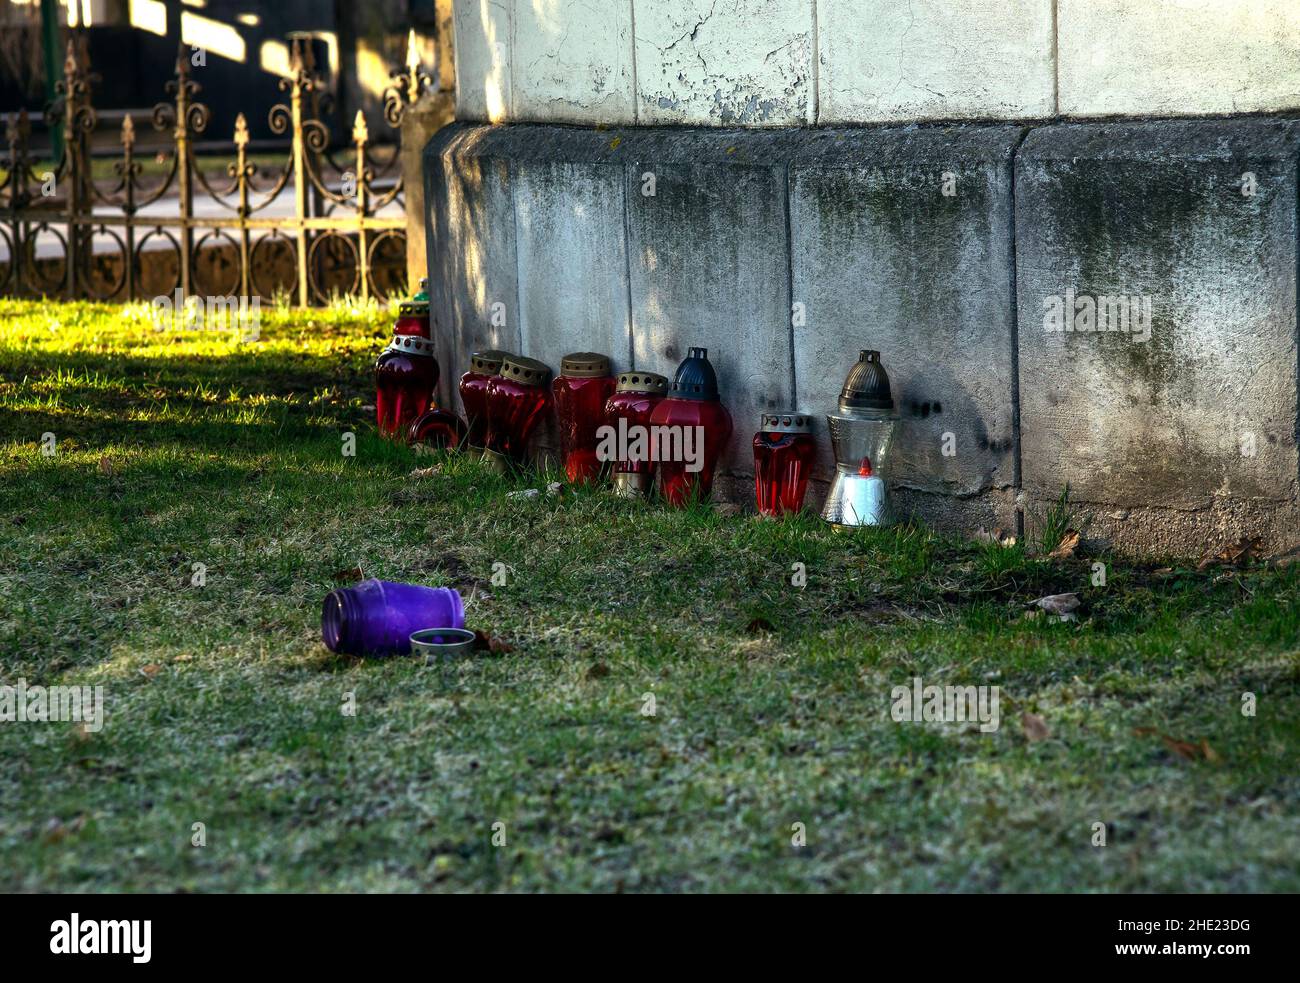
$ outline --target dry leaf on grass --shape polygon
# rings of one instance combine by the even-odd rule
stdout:
[[[364,576],[363,571],[358,567],[345,569],[336,571],[331,574],[331,579],[337,583],[348,583],[362,580]]]
[[[475,630],[474,651],[486,651],[493,655],[509,653],[513,651],[513,646],[498,637],[492,636],[481,630]]]
[[[162,666],[158,664],[149,664],[141,667],[140,672],[147,677],[151,678],[158,674],[161,670]]]
[[[1158,735],[1167,748],[1178,757],[1188,761],[1202,760],[1213,763],[1220,761],[1220,757],[1204,738],[1197,742],[1181,740],[1160,732],[1154,727],[1144,726],[1134,728],[1133,733],[1137,736],[1149,736]]]
[[[586,672],[585,679],[592,680],[607,677],[610,673],[608,666],[601,661],[590,666]]]
[[[1165,745],[1176,755],[1187,760],[1196,760],[1201,755],[1201,750],[1198,745],[1161,734],[1161,738]]]
[[[1021,714],[1020,720],[1024,734],[1030,742],[1035,742],[1045,740],[1051,736],[1051,732],[1043,717],[1026,711]]]
[[[1259,557],[1262,549],[1263,541],[1261,537],[1243,537],[1235,543],[1225,546],[1216,554],[1207,554],[1197,564],[1198,571],[1214,565],[1224,565],[1233,566]]]
[[[113,464],[110,458],[106,456],[100,456],[98,463],[98,469],[101,474],[111,476],[114,471]]]
[[[1066,531],[1057,547],[1049,553],[1048,558],[1055,560],[1069,559],[1073,557],[1074,553],[1080,542],[1080,533],[1072,529]]]

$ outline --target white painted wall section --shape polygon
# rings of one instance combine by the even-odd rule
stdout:
[[[955,4],[912,0],[817,0],[819,26],[819,123],[885,122],[924,119],[1020,119],[1049,117],[1054,112],[1053,0],[964,0]]]
[[[513,85],[514,99],[513,114],[516,118],[557,122],[587,123],[605,121],[629,122],[633,119],[635,94],[631,0],[519,0],[514,11]]]
[[[944,120],[1041,120],[1065,117],[1203,115],[1300,110],[1300,0],[454,0],[458,118],[479,121],[529,121],[600,125],[685,125],[771,127]]]
[[[1060,113],[1075,116],[1122,115],[1201,115],[1300,109],[1300,0],[1058,0]]]

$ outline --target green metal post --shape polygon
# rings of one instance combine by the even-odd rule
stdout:
[[[57,96],[56,83],[62,79],[62,66],[59,21],[60,6],[57,0],[40,0],[41,28],[41,36],[44,71],[46,103],[52,103]],[[49,128],[53,158],[56,164],[63,154],[63,133],[61,128]]]

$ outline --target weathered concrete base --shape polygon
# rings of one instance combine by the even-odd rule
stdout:
[[[1072,507],[1088,549],[1111,549],[1122,555],[1161,557],[1197,557],[1216,554],[1224,547],[1246,539],[1260,537],[1263,557],[1275,555],[1300,544],[1300,510],[1295,505],[1225,500],[1194,510],[1159,508],[1125,508],[1077,502]],[[1045,515],[1054,503],[1025,496],[1021,499],[1027,510],[1027,525],[1032,534],[1035,515]]]
[[[433,306],[448,403],[473,347],[504,347],[557,364],[566,351],[596,349],[612,357],[615,372],[637,367],[671,375],[688,346],[707,346],[736,425],[716,494],[752,504],[752,440],[761,410],[789,406],[822,419],[860,348],[880,349],[902,418],[892,477],[897,510],[948,532],[1012,531],[1047,510],[1068,482],[1095,543],[1133,552],[1194,555],[1250,533],[1278,550],[1298,543],[1296,210],[1300,123],[1275,118],[1040,127],[959,125],[777,131],[454,124],[436,135],[424,152]],[[1052,332],[1043,321],[1051,296],[1149,295],[1155,302],[1148,343],[1120,333]],[[808,507],[819,508],[830,471],[829,440],[820,428],[821,458]],[[543,432],[537,447],[554,448],[554,434]]]
[[[1155,552],[1200,553],[1223,539],[1258,533],[1277,546],[1300,535],[1300,527],[1287,523],[1297,501],[1297,165],[1300,154],[1300,125],[1294,121],[1255,119],[1059,125],[1034,129],[1019,151],[1016,168],[1016,251],[1023,486],[1030,500],[1051,501],[1068,479],[1074,499],[1096,515],[1096,537]]]

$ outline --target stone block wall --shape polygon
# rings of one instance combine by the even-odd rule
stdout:
[[[1141,538],[1151,549],[1180,551],[1237,533],[1260,532],[1276,543],[1300,538],[1294,508],[1297,498],[1297,161],[1300,157],[1300,121],[1260,119],[1050,126],[1031,132],[1017,156],[1016,232],[1023,478],[1026,495],[1039,500],[1055,496],[1065,475],[1076,498],[1092,504],[1097,533],[1115,539]],[[1073,316],[1056,327],[1052,301],[1074,293]]]
[[[691,345],[708,347],[737,428],[726,459],[725,494],[751,502],[752,438],[761,410],[789,406],[819,417],[832,410],[845,374],[863,347],[881,350],[902,418],[892,481],[904,510],[951,531],[1032,526],[1068,484],[1094,538],[1122,549],[1193,555],[1220,541],[1257,533],[1278,549],[1300,540],[1297,506],[1297,197],[1300,121],[1259,118],[1024,126],[1007,124],[765,129],[453,124],[433,139],[425,152],[430,274],[446,401],[455,406],[454,382],[477,347],[504,347],[557,364],[568,350],[608,352],[616,370],[639,368],[670,374]],[[829,443],[822,427],[819,480],[830,473]]]
[[[1291,0],[1220,3],[1179,0],[608,0],[454,0],[458,124],[430,142],[425,156],[434,305],[450,383],[474,346],[505,346],[556,364],[565,351],[597,347],[616,365],[670,373],[690,345],[708,346],[736,424],[723,494],[750,500],[751,440],[761,410],[785,406],[822,417],[861,347],[881,350],[902,418],[891,482],[904,509],[948,530],[1032,528],[1067,485],[1094,538],[1125,549],[1189,555],[1246,534],[1279,549],[1300,542],[1297,353],[1297,172],[1300,101],[1300,6]],[[813,499],[818,501],[832,465],[824,431]]]

